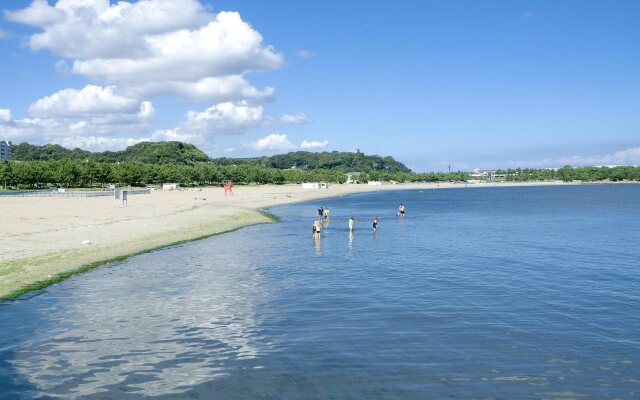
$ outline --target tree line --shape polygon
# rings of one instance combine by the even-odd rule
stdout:
[[[173,182],[188,186],[193,185],[217,185],[228,179],[236,184],[279,184],[323,181],[333,183],[345,183],[348,176],[339,170],[319,169],[311,170],[289,169],[280,169],[247,165],[239,165],[221,166],[210,163],[197,163],[193,165],[173,164],[146,164],[138,162],[106,163],[84,160],[63,159],[44,161],[4,161],[0,163],[0,183],[6,188],[33,189],[53,187],[103,187],[110,184],[138,186],[142,186]],[[468,174],[461,172],[448,174],[442,173],[382,172],[371,172],[358,175],[357,180],[364,183],[373,180],[378,180],[404,182],[464,180],[468,178]]]
[[[505,180],[510,181],[535,181],[558,180],[569,182],[572,181],[583,181],[587,182],[600,181],[640,181],[640,167],[630,166],[602,167],[577,167],[565,166],[558,169],[515,169],[499,170],[495,173],[505,175]]]
[[[281,169],[248,165],[236,165],[222,166],[209,163],[197,163],[193,165],[175,164],[146,164],[138,162],[104,163],[88,160],[63,159],[44,161],[0,161],[0,183],[4,188],[29,189],[56,187],[76,187],[80,188],[103,187],[110,184],[137,186],[155,185],[163,183],[172,182],[187,186],[218,185],[227,179],[236,184],[279,184],[323,181],[334,183],[344,183],[347,179],[347,175],[339,170],[321,169],[310,170],[290,169]],[[507,181],[542,181],[546,180],[581,181],[640,181],[640,167],[625,166],[609,168],[591,167],[572,168],[567,166],[556,170],[544,169],[517,169],[496,171]],[[468,172],[455,172],[447,173],[435,172],[425,173],[372,171],[356,174],[351,178],[363,184],[370,181],[429,182],[465,181],[470,179]]]

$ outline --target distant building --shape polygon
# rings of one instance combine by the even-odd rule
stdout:
[[[347,184],[352,184],[359,183],[358,179],[360,174],[360,172],[350,172],[345,174],[347,178],[346,183]]]
[[[12,158],[12,143],[9,141],[0,140],[0,160],[11,160]]]
[[[490,181],[501,180],[505,180],[506,176],[504,173],[500,173],[494,170],[486,170],[474,169],[472,173],[468,174],[471,178],[475,178],[475,180],[485,180]]]
[[[328,184],[325,182],[304,182],[306,183],[302,183],[302,188],[305,189],[328,189]]]

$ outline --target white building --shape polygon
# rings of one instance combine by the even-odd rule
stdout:
[[[304,182],[306,183],[302,183],[303,190],[304,189],[328,189],[328,184],[325,182]]]
[[[0,140],[0,160],[11,160],[12,158],[12,143],[9,141]]]
[[[490,181],[499,180],[503,180],[506,178],[506,174],[501,174],[494,170],[488,170],[474,169],[472,173],[468,175],[475,180],[486,180]]]

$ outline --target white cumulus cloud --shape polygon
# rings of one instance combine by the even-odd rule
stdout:
[[[65,13],[56,8],[49,6],[47,0],[35,0],[27,7],[17,11],[5,11],[5,17],[11,21],[23,24],[35,26],[50,26],[54,24],[63,22],[65,18]]]
[[[147,129],[142,125],[133,125],[119,126],[99,120],[60,119],[46,118],[24,118],[9,121],[0,125],[0,137],[20,143],[24,141],[35,144],[55,143],[65,146],[81,147],[93,150],[103,150],[121,148],[128,143],[147,140],[143,132]]]
[[[42,30],[29,38],[28,44],[32,50],[47,50],[58,56],[73,60],[71,72],[95,81],[124,86],[140,95],[173,94],[191,101],[231,101],[243,99],[263,99],[273,96],[273,88],[257,89],[244,80],[244,73],[277,68],[283,64],[283,57],[270,46],[264,45],[262,36],[235,12],[210,13],[196,0],[146,0],[133,3],[121,1],[112,4],[107,0],[61,0],[50,6],[43,0],[36,0],[25,9],[5,12],[7,18],[14,22],[36,26]]]
[[[144,101],[140,103],[139,109],[138,116],[143,119],[152,119],[155,114],[155,109],[153,105],[150,101]]]
[[[0,109],[0,122],[10,122],[12,118],[11,115],[11,111],[8,109]]]
[[[186,121],[183,124],[183,129],[193,132],[197,132],[205,134],[218,135],[223,134],[230,135],[243,133],[249,129],[260,125],[264,117],[264,110],[262,105],[252,106],[243,101],[241,102],[225,102],[214,105],[201,112],[191,111],[187,113]]]
[[[29,114],[38,117],[80,117],[90,115],[108,114],[129,113],[135,113],[141,103],[134,98],[128,98],[117,94],[114,86],[103,87],[92,85],[87,85],[82,90],[72,89],[66,89],[62,90],[38,100],[29,107]]]
[[[6,20],[35,27],[36,32],[29,36],[26,43],[31,50],[49,52],[59,58],[53,67],[62,76],[75,75],[86,79],[90,83],[80,89],[66,88],[34,101],[28,109],[29,118],[12,120],[11,114],[0,114],[1,134],[17,139],[41,143],[70,143],[93,148],[123,145],[133,140],[181,140],[198,144],[209,144],[216,135],[239,135],[257,127],[304,123],[309,121],[304,113],[267,116],[264,107],[274,99],[275,88],[269,86],[258,88],[248,81],[247,75],[252,72],[276,69],[284,64],[283,56],[263,41],[263,36],[236,12],[226,11],[213,13],[198,0],[150,0],[128,1],[93,0],[34,0],[22,9],[4,11]],[[173,126],[151,129],[151,122],[158,111],[148,99],[161,95],[212,105],[205,109],[189,111],[183,120]]]
[[[273,98],[275,90],[273,87],[267,87],[261,90],[253,86],[245,79],[239,75],[233,75],[221,77],[208,77],[201,79],[196,82],[186,82],[182,81],[164,82],[159,83],[155,82],[148,83],[140,92],[159,93],[173,93],[182,98],[193,102],[210,101],[218,102],[221,101],[237,101],[246,99],[263,100],[267,100]]]
[[[177,140],[189,142],[195,144],[200,144],[213,141],[214,136],[227,135],[241,135],[256,127],[301,123],[307,120],[303,113],[293,116],[285,115],[277,118],[265,115],[263,105],[252,105],[245,101],[237,102],[224,102],[213,105],[202,111],[189,111],[186,115],[184,121],[172,129],[165,129],[156,131],[153,136],[153,140]]]
[[[320,141],[311,141],[303,140],[303,141],[300,146],[301,149],[306,149],[323,148],[327,146],[328,144],[328,140]]]
[[[292,143],[291,143],[285,134],[276,134],[274,133],[267,136],[254,142],[246,144],[246,146],[250,147],[255,150],[260,151],[266,150],[277,151],[283,151],[295,149],[297,147]]]
[[[172,129],[167,129],[159,130],[155,131],[151,137],[151,140],[156,141],[177,141],[190,143],[196,145],[200,145],[205,143],[206,137],[203,133],[190,133],[184,131],[179,127]]]
[[[69,148],[76,148],[76,147],[93,151],[118,150],[134,145],[141,142],[150,141],[146,138],[115,138],[91,136],[74,136],[72,137],[64,137],[59,143],[61,146]]]

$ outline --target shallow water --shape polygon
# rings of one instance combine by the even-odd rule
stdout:
[[[16,300],[0,303],[0,398],[103,398],[332,399],[423,399],[427,398],[500,399],[640,398],[640,186],[608,186],[490,188],[385,192],[322,200],[332,216],[318,243],[311,238],[311,225],[320,203],[272,208],[283,220],[150,253],[100,268]],[[401,201],[407,206],[407,217],[401,221],[394,212]],[[370,226],[372,216],[380,216],[379,232],[374,236]],[[356,231],[350,236],[346,218],[356,216]]]

